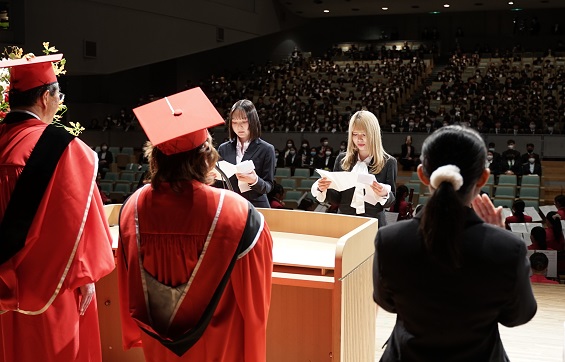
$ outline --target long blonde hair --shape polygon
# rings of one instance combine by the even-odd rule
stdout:
[[[381,131],[377,117],[369,111],[362,110],[355,113],[351,118],[349,122],[348,138],[346,154],[342,161],[342,170],[350,170],[358,161],[358,150],[353,141],[352,133],[355,128],[363,130],[366,132],[367,147],[370,151],[370,156],[373,157],[370,168],[370,172],[377,175],[384,167],[388,159],[392,157],[384,149],[382,145]]]

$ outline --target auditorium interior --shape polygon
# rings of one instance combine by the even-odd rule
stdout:
[[[319,176],[309,160],[309,151],[327,140],[334,158],[347,138],[347,125],[352,114],[361,109],[372,111],[379,121],[384,149],[399,160],[397,184],[409,187],[412,206],[425,205],[431,192],[417,177],[418,154],[425,139],[437,129],[452,123],[476,129],[494,153],[503,153],[511,142],[525,156],[529,147],[539,156],[540,172],[531,175],[495,173],[483,188],[496,206],[503,206],[508,214],[515,200],[524,200],[528,214],[541,224],[549,210],[555,210],[554,198],[565,193],[565,0],[493,0],[421,1],[313,0],[196,0],[192,1],[64,0],[46,2],[38,0],[0,0],[0,44],[5,47],[15,45],[39,54],[46,40],[65,55],[67,73],[58,79],[68,108],[60,120],[65,124],[79,122],[84,129],[79,137],[98,153],[105,144],[112,155],[112,162],[100,172],[99,187],[106,199],[107,215],[115,236],[119,205],[141,185],[149,167],[141,149],[148,139],[131,109],[192,87],[201,87],[223,117],[227,119],[231,105],[240,98],[253,101],[261,119],[262,138],[274,146],[282,160],[275,173],[275,181],[284,186],[285,217],[290,220],[306,211],[317,225],[320,215],[334,217],[335,206],[318,202],[309,190]],[[377,362],[395,322],[395,316],[377,307],[376,319],[367,325],[354,325],[347,318],[359,311],[376,308],[372,299],[357,309],[348,298],[362,291],[362,278],[371,271],[364,261],[375,251],[363,248],[354,251],[366,259],[339,252],[337,244],[351,232],[373,227],[353,220],[334,230],[320,229],[317,237],[330,239],[330,267],[316,266],[302,278],[289,279],[281,275],[304,272],[304,268],[275,267],[281,285],[291,284],[300,288],[317,290],[312,297],[297,292],[288,297],[282,289],[273,290],[282,309],[293,297],[327,305],[315,317],[301,316],[309,323],[321,323],[323,342],[312,337],[311,345],[321,349],[338,344],[342,354],[325,354],[319,361],[370,361],[352,350],[361,342],[342,334],[370,330],[357,338],[367,338]],[[552,276],[560,285],[534,285],[539,312],[529,324],[514,328],[500,328],[503,342],[511,361],[565,361],[565,257],[560,250],[551,259],[555,266]],[[105,280],[98,290],[104,361],[144,361],[140,351],[122,352],[119,339],[116,280]],[[286,223],[274,221],[276,231],[317,235],[299,220]],[[284,164],[291,140],[297,151],[306,143],[301,166]],[[416,154],[413,164],[401,166],[401,148],[409,135]],[[226,125],[209,130],[217,146],[230,137]],[[274,316],[282,327],[270,336],[283,339],[287,333],[301,333]],[[353,275],[345,277],[350,262]]]

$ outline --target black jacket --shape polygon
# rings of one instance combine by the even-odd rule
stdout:
[[[499,334],[498,323],[510,327],[526,323],[535,315],[537,307],[532,291],[529,278],[530,267],[524,242],[510,232],[485,223],[469,207],[462,237],[455,241],[461,244],[463,266],[455,271],[443,267],[427,253],[418,230],[420,216],[379,229],[375,242],[376,252],[373,271],[374,299],[382,308],[397,315],[397,321],[381,361],[448,361],[452,362],[465,361],[508,361]]]

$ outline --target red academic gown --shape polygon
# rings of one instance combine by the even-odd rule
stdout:
[[[0,361],[45,361],[70,362],[101,361],[101,352],[96,300],[92,301],[84,316],[79,316],[78,307],[80,300],[78,288],[85,284],[95,282],[112,271],[115,265],[111,247],[111,238],[99,193],[95,182],[97,171],[97,160],[94,152],[79,139],[73,139],[64,151],[44,194],[26,239],[25,246],[0,267],[0,323],[1,346]],[[39,120],[33,119],[12,124],[0,124],[0,221],[2,220],[13,189],[38,139],[47,125]]]
[[[133,194],[123,208],[120,223],[121,240],[118,251],[118,263],[123,341],[125,350],[141,344],[147,361],[163,362],[176,361],[261,362],[266,361],[266,326],[270,303],[272,265],[272,239],[267,225],[261,217],[260,224],[264,226],[256,237],[256,241],[243,257],[238,259],[211,321],[201,338],[180,358],[140,329],[138,324],[153,332],[146,305],[142,282],[140,262],[145,271],[162,283],[174,287],[187,283],[197,263],[204,246],[219,203],[221,191],[225,193],[225,199],[211,240],[194,279],[169,328],[169,335],[183,333],[196,324],[232,257],[245,227],[250,203],[235,193],[218,189],[194,181],[180,194],[174,193],[167,184],[162,184],[158,192],[148,185]],[[141,259],[138,255],[135,215],[137,210],[138,216],[139,236]],[[160,334],[163,339],[169,336]]]

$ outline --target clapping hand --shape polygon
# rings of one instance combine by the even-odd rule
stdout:
[[[482,195],[478,195],[474,198],[472,202],[472,206],[476,213],[480,217],[487,223],[504,228],[506,228],[502,219],[502,206],[495,208],[488,195],[484,194]]]

